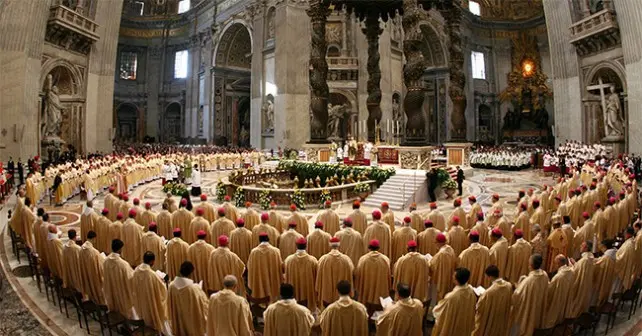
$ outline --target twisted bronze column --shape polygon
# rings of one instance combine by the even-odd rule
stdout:
[[[311,67],[309,80],[311,93],[310,110],[311,115],[310,126],[310,143],[327,143],[327,132],[328,112],[327,107],[329,95],[329,89],[327,83],[328,65],[326,59],[327,43],[325,39],[327,17],[331,11],[324,4],[322,0],[311,0],[309,9],[306,11],[311,20],[312,27],[311,38],[310,63]]]
[[[407,91],[404,99],[403,106],[407,117],[405,128],[405,135],[404,144],[411,146],[421,146],[427,144],[427,138],[425,130],[426,123],[423,109],[424,95],[425,95],[422,78],[425,67],[425,63],[423,55],[420,48],[423,42],[419,25],[421,15],[417,0],[403,0],[403,11],[402,24],[404,31],[403,51],[406,59],[406,63],[403,68],[404,74],[404,81]]]
[[[366,103],[369,115],[367,121],[368,141],[375,142],[376,123],[381,121],[382,113],[380,104],[382,96],[380,86],[381,76],[379,46],[379,38],[384,29],[380,29],[379,18],[379,13],[375,11],[369,12],[365,20],[366,27],[362,30],[366,37],[368,45],[368,51],[367,68],[368,74],[367,89],[368,95]]]
[[[450,40],[449,56],[450,62],[450,78],[449,95],[453,103],[453,108],[451,114],[451,120],[450,141],[466,141],[466,118],[465,113],[467,104],[465,92],[466,77],[464,71],[464,56],[462,48],[462,42],[460,24],[461,24],[462,10],[459,1],[453,1],[452,5],[442,12],[446,20],[447,30]]]

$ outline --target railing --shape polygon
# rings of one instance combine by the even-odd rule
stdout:
[[[73,10],[61,5],[57,5],[50,8],[49,22],[55,22],[67,27],[67,28],[74,29],[79,33],[84,35],[94,40],[98,40],[97,30],[98,26],[96,23]]]
[[[357,69],[358,67],[358,58],[350,57],[328,57],[326,58],[328,65],[329,69]]]
[[[573,43],[590,36],[614,28],[618,28],[615,11],[609,9],[605,9],[596,13],[575,23],[570,27],[571,37],[571,42]]]

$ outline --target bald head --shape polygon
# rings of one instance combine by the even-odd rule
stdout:
[[[227,289],[234,290],[236,287],[238,282],[237,278],[233,275],[228,275],[224,277],[223,282],[223,286]]]
[[[556,264],[557,262],[558,267],[560,267],[568,265],[568,260],[564,255],[560,254],[555,257]]]
[[[57,233],[57,227],[55,225],[51,224],[49,225],[48,226],[48,231],[51,233]]]

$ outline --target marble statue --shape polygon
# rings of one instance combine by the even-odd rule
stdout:
[[[328,134],[329,138],[340,138],[340,123],[344,116],[346,105],[336,105],[328,104]]]
[[[604,113],[605,126],[605,130],[606,136],[624,136],[624,130],[623,119],[621,115],[621,109],[620,100],[618,95],[615,91],[615,87],[610,85],[610,93],[605,99],[604,105],[606,109]]]
[[[393,98],[392,103],[392,111],[393,121],[400,121],[401,119],[401,113],[399,101],[397,98]]]
[[[273,99],[274,98],[270,99],[271,95],[268,95],[268,96],[263,104],[262,110],[266,124],[264,130],[264,131],[269,132],[274,130],[274,104]]]
[[[59,137],[62,117],[62,107],[57,86],[53,85],[52,75],[48,75],[45,84],[45,92],[46,96],[44,104],[45,106],[45,112],[43,117],[42,132],[43,137]]]

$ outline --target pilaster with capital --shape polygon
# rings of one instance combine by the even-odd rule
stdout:
[[[329,90],[327,82],[328,66],[326,58],[327,43],[325,39],[327,18],[330,12],[322,0],[311,0],[307,13],[311,20],[312,29],[311,34],[310,64],[312,68],[310,71],[310,110],[311,116],[310,143],[327,143],[327,132],[328,112],[327,107],[329,95]]]

